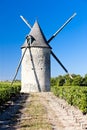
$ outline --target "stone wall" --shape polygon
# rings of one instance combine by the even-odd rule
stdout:
[[[33,92],[46,91],[50,91],[50,49],[48,48],[39,48],[31,47],[33,48],[28,48],[23,59],[22,64],[21,79],[22,87],[21,91],[24,92]],[[22,56],[25,49],[24,47],[22,50]]]

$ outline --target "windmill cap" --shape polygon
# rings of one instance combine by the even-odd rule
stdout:
[[[34,47],[44,47],[42,48],[46,47],[44,48],[50,48],[51,49],[50,45],[48,45],[47,41],[39,25],[37,21],[36,20],[28,36],[30,35],[31,36],[36,40],[33,40],[32,44],[29,46]],[[28,44],[27,45],[27,40],[25,40],[25,42],[22,47],[23,48],[27,46]]]

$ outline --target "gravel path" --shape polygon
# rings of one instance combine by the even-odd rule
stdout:
[[[82,113],[77,109],[73,107],[68,105],[64,100],[60,99],[55,96],[50,92],[44,92],[40,93],[35,93],[33,94],[37,95],[38,99],[37,101],[41,103],[45,108],[47,112],[47,116],[46,114],[47,119],[51,125],[52,129],[53,130],[87,130],[87,115],[82,115]],[[18,99],[14,102],[12,102],[8,108],[1,114],[0,115],[0,130],[20,130],[20,128],[18,127],[22,119],[23,120],[24,120],[23,117],[27,119],[29,119],[29,117],[25,112],[26,109],[29,105],[30,100],[31,102],[31,94],[21,94]],[[29,130],[25,128],[21,130]],[[26,117],[24,116],[25,114],[26,116]],[[42,130],[41,128],[40,130]]]

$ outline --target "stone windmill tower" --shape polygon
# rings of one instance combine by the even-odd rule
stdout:
[[[21,74],[21,84],[22,82],[21,92],[35,92],[46,91],[50,91],[50,59],[50,55],[52,55],[55,59],[61,66],[67,74],[69,74],[70,78],[72,78],[72,76],[68,73],[68,71],[60,61],[57,57],[52,50],[52,49],[49,44],[54,37],[62,30],[65,26],[66,25],[75,17],[76,13],[74,13],[57,31],[52,36],[49,40],[46,40],[46,39],[37,21],[34,24],[32,28],[30,25],[23,16],[20,16],[22,19],[27,25],[31,30],[29,34],[26,38],[25,42],[22,46],[21,48],[22,50],[22,57],[17,68],[16,72],[11,85],[12,85],[15,80],[16,77],[19,69],[22,63]]]
[[[31,92],[46,91],[50,91],[50,59],[51,47],[48,45],[43,33],[37,21],[36,21],[29,34],[29,42],[31,39],[31,42],[29,46],[28,46],[27,41],[27,39],[25,42],[21,49],[22,49],[22,54],[23,54],[26,47],[27,45],[28,47],[26,53],[25,53],[22,63],[22,70],[21,74],[22,80],[22,87],[21,91],[24,92]]]

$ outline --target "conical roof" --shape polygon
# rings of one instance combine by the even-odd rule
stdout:
[[[33,40],[32,44],[29,45],[32,47],[42,47],[51,48],[48,44],[46,39],[37,21],[34,23],[34,25],[31,30],[29,34],[29,35],[33,37],[34,40]],[[28,44],[27,45],[27,40],[25,40],[25,42],[22,47],[23,48],[27,46]]]

